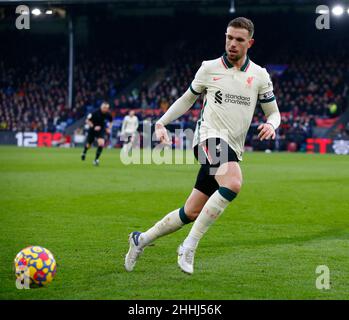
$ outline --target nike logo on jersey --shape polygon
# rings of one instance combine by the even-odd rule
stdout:
[[[216,81],[222,79],[222,77],[213,77],[213,81]]]

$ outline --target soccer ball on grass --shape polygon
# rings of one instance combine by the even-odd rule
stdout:
[[[38,246],[29,246],[19,252],[16,256],[14,261],[14,265],[17,279],[17,281],[23,281],[24,284],[26,280],[26,277],[29,282],[29,286],[32,287],[38,286],[40,287],[49,284],[53,279],[56,273],[56,262],[54,257],[52,253],[48,250],[42,247]]]

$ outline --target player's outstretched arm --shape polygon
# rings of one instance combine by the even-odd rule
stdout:
[[[205,62],[203,62],[201,66],[198,70],[193,81],[188,89],[180,98],[175,101],[167,111],[157,122],[155,126],[155,132],[156,136],[160,141],[162,143],[170,144],[170,142],[165,126],[171,122],[177,119],[188,111],[192,106],[196,100],[199,95],[204,91],[206,87],[207,73],[205,66]]]
[[[266,103],[262,103],[261,105],[264,113],[267,118],[267,119],[266,123],[262,124],[258,127],[259,132],[258,137],[261,141],[270,139],[275,139],[276,135],[275,131],[278,127],[280,125],[281,119],[280,113],[275,98],[273,101]]]
[[[166,112],[157,122],[162,124],[165,126],[169,123],[177,119],[188,111],[192,106],[196,100],[198,96],[198,95],[193,94],[191,90],[189,88],[183,95],[174,102]]]
[[[155,127],[155,132],[157,139],[159,139],[161,143],[170,144],[170,142],[165,126],[169,123],[177,119],[188,111],[192,106],[197,99],[198,95],[193,94],[189,88],[181,97],[177,99],[160,119],[156,122]]]

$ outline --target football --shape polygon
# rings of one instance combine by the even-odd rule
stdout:
[[[55,259],[53,255],[48,249],[38,246],[29,246],[20,251],[15,257],[14,264],[17,281],[23,281],[23,286],[26,282],[31,288],[37,286],[41,287],[50,283],[53,279],[56,273],[56,263]]]

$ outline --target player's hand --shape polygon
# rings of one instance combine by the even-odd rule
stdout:
[[[265,140],[269,140],[270,138],[274,140],[276,136],[275,130],[274,129],[272,125],[268,123],[263,123],[265,124],[261,124],[258,128],[258,130],[260,130],[258,137],[261,141]]]
[[[95,126],[94,129],[96,131],[100,131],[101,130],[101,126]]]
[[[111,129],[110,128],[106,128],[106,133],[109,134],[111,133]]]
[[[162,124],[158,123],[156,123],[155,126],[155,133],[158,140],[160,140],[160,143],[165,143],[163,144],[171,145],[171,142],[168,136],[166,128]]]

